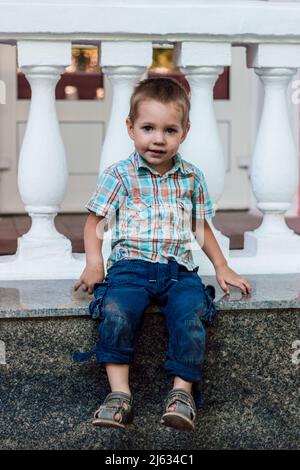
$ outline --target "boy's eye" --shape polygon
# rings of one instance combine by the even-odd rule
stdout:
[[[152,130],[152,127],[150,126],[143,126],[142,129],[146,131],[148,131]]]
[[[171,133],[176,133],[178,131],[176,129],[172,128],[167,128],[166,131],[168,133],[173,134]]]

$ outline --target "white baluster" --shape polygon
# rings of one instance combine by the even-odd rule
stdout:
[[[223,192],[225,176],[225,162],[215,114],[213,100],[213,87],[218,77],[223,71],[223,65],[231,65],[231,44],[205,43],[183,43],[176,46],[177,61],[190,84],[191,92],[191,112],[190,116],[191,128],[187,138],[180,148],[183,157],[201,169],[205,176],[210,194],[215,210],[217,210],[217,204]],[[210,274],[214,272],[212,265],[205,255],[199,249],[195,243],[193,249],[193,256],[195,260],[201,267],[201,274]],[[226,237],[214,227],[212,222],[209,222],[226,258],[229,259],[229,238]]]
[[[263,81],[265,88],[264,105],[252,161],[251,172],[252,189],[257,200],[257,206],[264,214],[264,218],[260,227],[254,232],[258,235],[265,236],[271,233],[276,233],[289,236],[294,232],[285,224],[284,214],[289,207],[292,197],[297,189],[297,166],[296,149],[291,130],[287,111],[286,92],[288,84],[292,76],[296,73],[296,69],[256,68],[255,71]]]
[[[134,87],[145,71],[147,66],[150,66],[152,62],[152,42],[102,42],[101,47],[101,63],[102,69],[112,83],[113,90],[112,107],[101,155],[100,168],[101,173],[106,167],[119,160],[127,158],[134,149],[133,141],[128,137],[125,121],[128,115],[130,98]]]
[[[262,273],[271,272],[275,273],[296,272],[300,270],[300,238],[286,225],[284,215],[290,206],[292,198],[297,189],[298,173],[297,151],[291,129],[287,105],[287,89],[289,81],[296,72],[296,67],[300,67],[300,45],[289,45],[263,44],[250,47],[248,53],[248,65],[255,68],[264,85],[265,92],[263,109],[251,165],[251,181],[253,192],[257,200],[257,206],[264,216],[261,226],[254,231],[245,233],[245,258],[236,259],[236,265],[246,273]]]
[[[112,107],[108,127],[106,133],[101,155],[100,166],[100,173],[106,168],[117,161],[122,159],[126,159],[134,151],[134,144],[128,135],[125,122],[129,112],[129,107],[130,97],[136,84],[146,70],[146,67],[151,65],[152,61],[152,42],[102,42],[101,47],[101,64],[103,72],[107,75],[111,82],[113,87]],[[112,233],[109,229],[104,235],[102,251],[105,266],[111,251],[111,241]]]
[[[55,230],[54,219],[64,198],[66,190],[68,174],[64,148],[60,132],[55,105],[55,87],[66,65],[70,64],[71,54],[71,43],[65,42],[51,42],[19,41],[18,46],[18,59],[19,65],[29,81],[31,86],[32,96],[28,121],[19,159],[18,182],[21,197],[27,211],[32,219],[31,229],[24,235],[18,239],[18,247],[16,255],[12,257],[2,257],[0,265],[0,278],[29,278],[33,279],[46,278],[77,277],[81,270],[82,262],[72,257],[71,241]]]
[[[26,210],[32,218],[32,225],[29,231],[18,240],[18,253],[21,257],[26,256],[32,257],[32,251],[39,256],[45,253],[61,256],[66,251],[71,251],[70,240],[58,233],[54,225],[54,219],[64,198],[67,185],[68,174],[64,148],[57,119],[55,104],[55,87],[64,68],[49,66],[36,66],[30,67],[24,66],[22,69],[31,86],[32,96],[27,126],[20,154],[18,177],[18,183],[20,194]]]

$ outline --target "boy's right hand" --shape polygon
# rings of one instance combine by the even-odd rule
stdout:
[[[82,290],[84,291],[88,291],[89,294],[92,294],[94,289],[94,284],[97,282],[102,282],[105,276],[104,275],[104,268],[98,265],[96,266],[91,266],[87,265],[81,275],[79,280],[75,283],[74,287],[74,291],[77,291],[82,285]]]

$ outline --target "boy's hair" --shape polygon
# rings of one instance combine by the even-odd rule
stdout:
[[[190,101],[185,89],[176,81],[172,79],[163,77],[161,78],[149,78],[139,82],[135,88],[130,100],[130,109],[128,117],[133,124],[138,114],[138,106],[143,100],[152,99],[164,104],[168,103],[175,102],[182,108],[182,125],[184,130],[189,123]]]

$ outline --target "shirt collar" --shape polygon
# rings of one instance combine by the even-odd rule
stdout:
[[[178,153],[173,157],[174,161],[174,164],[172,168],[163,175],[163,176],[167,175],[172,174],[179,170],[184,174],[186,174],[190,173],[189,169],[184,163],[180,154]],[[161,176],[154,168],[150,167],[147,163],[139,153],[135,151],[132,155],[134,164],[137,170],[141,168],[146,168],[156,175],[160,175]]]

